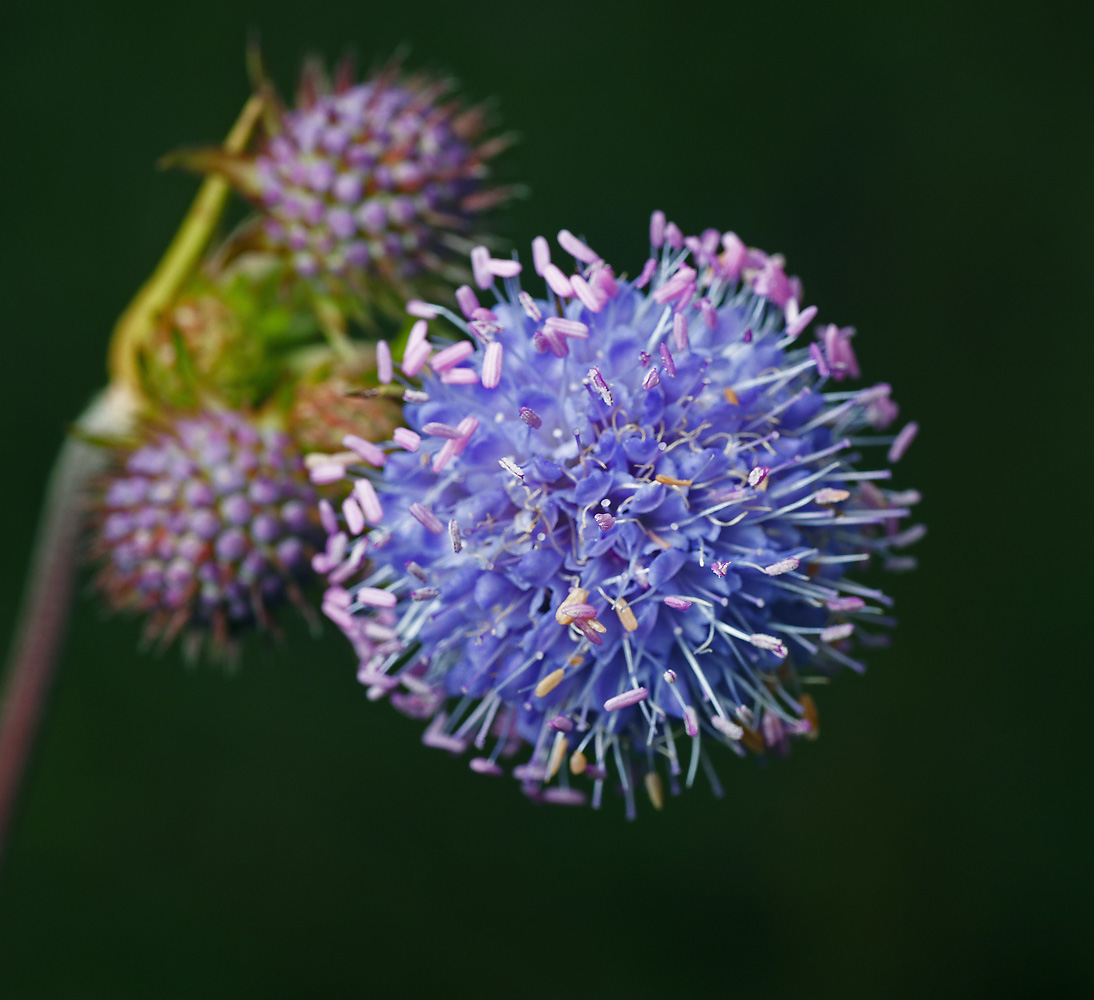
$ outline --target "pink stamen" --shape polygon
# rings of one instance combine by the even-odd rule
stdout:
[[[323,602],[332,604],[334,607],[346,608],[353,603],[351,595],[343,588],[339,586],[333,586],[325,590],[323,596]]]
[[[572,604],[563,604],[559,610],[562,614],[572,618],[585,620],[595,618],[597,614],[597,610],[593,605],[586,603],[574,603]]]
[[[567,230],[559,230],[557,237],[559,245],[574,258],[588,264],[595,263],[601,259],[590,247]]]
[[[431,510],[419,502],[413,502],[408,509],[409,513],[417,520],[428,530],[432,533],[441,535],[444,531],[444,526],[441,522]]]
[[[538,763],[531,762],[514,767],[512,771],[512,776],[516,779],[521,781],[536,782],[542,781],[546,776],[547,773],[545,765]]]
[[[406,310],[409,315],[422,319],[430,320],[437,317],[438,313],[435,307],[421,300],[413,299],[406,302]]]
[[[324,601],[321,606],[322,612],[341,629],[352,634],[355,628],[355,623],[353,617],[345,609]]]
[[[649,696],[648,690],[644,687],[639,687],[609,698],[604,704],[604,711],[615,711],[635,705],[646,700]]]
[[[585,793],[577,789],[552,786],[542,790],[539,794],[542,801],[552,804],[576,806],[583,806],[588,801]],[[591,769],[587,768],[586,773]]]
[[[603,309],[605,302],[580,275],[574,275],[569,279],[575,295],[583,305],[592,312],[597,313]]]
[[[722,235],[722,245],[724,249],[721,261],[723,267],[729,280],[734,281],[738,279],[747,259],[748,253],[746,246],[734,232],[727,232]]]
[[[719,561],[715,560],[709,565],[714,574],[721,578],[725,576],[730,564],[728,560]]]
[[[693,738],[699,735],[699,728],[697,716],[694,708],[690,705],[683,708],[683,718],[686,735]]]
[[[472,249],[470,256],[474,280],[480,289],[489,289],[495,280],[490,268],[490,255],[488,249],[484,246],[478,246]]]
[[[787,647],[777,638],[770,635],[769,634],[752,634],[749,638],[749,642],[758,648],[770,651],[780,658],[785,658],[787,655]]]
[[[683,233],[676,224],[669,221],[665,227],[665,239],[671,248],[676,249],[680,249],[684,244],[684,240]]]
[[[460,436],[460,432],[458,428],[442,422],[431,421],[422,426],[422,432],[428,436],[439,437],[452,440],[457,440]]]
[[[480,306],[479,302],[475,293],[468,285],[463,285],[456,289],[455,295],[457,302],[465,318],[471,319],[474,313]]]
[[[412,345],[408,342],[407,350],[405,350],[401,367],[404,375],[411,378],[418,373],[422,367],[429,359],[432,353],[432,346],[424,340]]]
[[[587,620],[581,619],[574,619],[573,624],[591,644],[599,646],[603,645],[603,639],[601,634],[588,624]]]
[[[519,415],[521,420],[534,429],[539,429],[542,425],[542,420],[536,412],[526,406],[519,409]]]
[[[711,725],[728,738],[735,741],[742,739],[744,735],[744,731],[742,727],[723,717],[716,715],[711,719]]]
[[[834,612],[847,612],[861,609],[865,606],[865,602],[862,598],[854,596],[848,596],[829,600],[826,604],[827,609]]]
[[[538,275],[545,276],[545,272],[551,263],[549,242],[542,236],[538,236],[533,239],[532,244],[533,259],[534,269]]]
[[[558,732],[568,733],[572,731],[574,727],[574,723],[567,717],[563,715],[558,715],[549,720],[549,726],[554,730]]]
[[[605,512],[594,514],[594,519],[601,531],[605,532],[611,529],[616,522],[616,518],[612,514]]]
[[[847,638],[854,632],[854,625],[851,623],[842,623],[825,628],[820,634],[820,641],[827,643],[836,642]]]
[[[784,334],[788,337],[796,338],[808,325],[814,319],[817,314],[818,310],[816,306],[809,306],[788,323]]]
[[[638,289],[642,289],[648,284],[656,269],[657,263],[653,258],[649,258],[646,262],[638,278],[635,283],[634,287]]]
[[[691,607],[693,602],[681,596],[672,595],[664,597],[663,602],[667,606],[676,610],[686,610]]]
[[[644,379],[642,385],[644,389],[649,390],[656,386],[660,383],[660,376],[657,368],[655,367],[649,370]]]
[[[393,362],[390,347],[384,339],[377,342],[376,351],[376,359],[378,380],[383,384],[390,384],[393,378]]]
[[[694,287],[694,283],[697,273],[694,269],[688,266],[681,266],[671,278],[653,292],[653,299],[660,304],[664,304],[682,294],[689,286]]]
[[[459,553],[462,549],[462,536],[456,519],[450,519],[448,523],[448,531],[451,543],[454,553]]]
[[[483,359],[481,381],[484,388],[492,389],[497,387],[500,382],[503,363],[503,347],[501,342],[496,340],[489,343],[486,348]]]
[[[346,521],[347,527],[351,535],[355,536],[359,535],[364,530],[366,522],[362,509],[356,500],[351,495],[343,501],[342,507],[343,515]]]
[[[717,313],[713,305],[708,299],[704,297],[700,301],[699,305],[703,320],[708,329],[713,332],[717,329],[718,319]]]
[[[495,322],[486,321],[481,319],[475,319],[468,324],[469,330],[475,337],[481,341],[489,341],[495,334],[504,333],[504,328]]]
[[[472,369],[466,368],[453,368],[441,373],[441,381],[446,384],[465,385],[476,384],[479,380],[478,373]]]
[[[345,476],[345,467],[339,463],[330,462],[316,464],[309,469],[309,478],[312,483],[318,485],[326,485],[341,481]]]
[[[460,341],[439,351],[432,357],[430,363],[435,372],[444,372],[458,364],[474,353],[475,347],[470,341]]]
[[[418,320],[412,326],[407,339],[407,350],[425,342],[428,332],[428,323],[424,320]]]
[[[771,576],[781,575],[795,570],[799,567],[800,562],[797,558],[791,557],[783,559],[763,568],[764,573]]]
[[[447,750],[454,754],[462,753],[466,748],[466,742],[443,732],[444,725],[448,717],[442,712],[435,716],[429,727],[424,732],[422,738],[423,744],[432,748]]]
[[[459,439],[456,443],[457,450],[456,454],[462,453],[470,439],[479,426],[479,422],[477,418],[468,416],[462,419],[457,427],[461,435]]]
[[[589,282],[596,294],[606,301],[618,295],[619,286],[615,279],[614,274],[610,266],[601,262],[592,268],[589,277]]]
[[[332,506],[329,501],[325,499],[321,499],[318,504],[318,509],[321,526],[328,535],[333,535],[337,533],[339,529],[337,519]]]
[[[686,318],[682,314],[678,313],[674,315],[673,324],[673,336],[675,345],[677,349],[682,351],[687,349],[689,345],[688,330],[688,326]]]
[[[688,283],[678,297],[674,309],[674,313],[679,313],[685,309],[688,308],[694,296],[697,287],[695,281]]]
[[[566,357],[569,353],[569,349],[565,338],[557,329],[545,327],[540,333],[550,351],[557,357]]]
[[[551,316],[545,321],[544,328],[553,330],[567,337],[575,339],[588,339],[589,331],[588,325],[580,321]]]
[[[523,310],[527,316],[537,323],[542,320],[542,313],[532,297],[528,292],[522,290],[518,294],[518,298]]]
[[[574,290],[570,281],[560,269],[555,264],[549,264],[544,269],[543,276],[546,282],[553,292],[560,297],[566,298],[574,296]]]
[[[665,213],[660,210],[656,210],[651,214],[650,227],[650,242],[653,248],[659,248],[663,245],[665,237],[666,219]]]
[[[676,369],[673,357],[667,345],[663,341],[659,346],[660,355],[666,372],[670,376],[674,377],[676,374]]]
[[[887,458],[890,463],[895,463],[901,459],[914,439],[919,429],[917,422],[910,422],[900,431],[890,447]]]
[[[522,266],[518,261],[502,259],[490,258],[488,262],[488,267],[493,276],[504,278],[510,278],[515,277],[520,274],[522,270]]]
[[[830,369],[819,346],[816,342],[809,343],[809,353],[811,358],[815,363],[818,374],[822,377],[827,377],[831,374]]]
[[[504,775],[504,770],[501,766],[485,757],[475,757],[470,760],[469,765],[471,769],[477,773],[492,776],[500,776]]]
[[[354,594],[357,602],[370,606],[385,608],[392,608],[396,606],[397,600],[396,596],[393,592],[371,587],[360,587]]]
[[[374,525],[383,520],[383,509],[375,489],[370,481],[362,478],[355,481],[353,488],[353,492],[367,520]]]
[[[342,438],[342,445],[352,451],[366,462],[376,467],[382,467],[386,461],[386,455],[378,446],[356,435],[348,434]]]

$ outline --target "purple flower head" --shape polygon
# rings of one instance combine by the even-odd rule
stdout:
[[[167,644],[185,629],[188,655],[196,654],[204,635],[212,635],[212,653],[231,652],[224,644],[243,627],[270,624],[269,609],[288,597],[297,598],[297,584],[311,575],[310,560],[322,535],[314,514],[315,493],[298,452],[285,434],[261,428],[236,413],[211,411],[144,428],[143,442],[122,454],[93,512],[93,552],[101,564],[96,585],[116,610],[134,610],[147,616],[147,634]]]
[[[265,231],[269,242],[288,255],[297,274],[305,278],[339,278],[356,285],[366,278],[378,278],[399,285],[425,272],[442,272],[450,263],[452,245],[465,245],[483,211],[508,197],[509,191],[489,186],[487,162],[503,145],[503,140],[481,141],[484,124],[481,108],[464,109],[443,99],[448,83],[421,77],[401,77],[392,67],[367,82],[352,85],[343,72],[332,88],[315,65],[306,67],[297,108],[283,112],[279,129],[257,154],[255,197],[266,214]]]
[[[386,616],[359,673],[374,698],[396,690],[430,720],[424,742],[456,753],[474,746],[473,770],[496,775],[504,758],[521,755],[512,773],[537,800],[599,804],[605,780],[621,786],[630,815],[639,786],[659,808],[665,786],[691,785],[701,765],[717,791],[709,748],[782,754],[797,737],[817,735],[816,705],[803,686],[847,666],[862,671],[855,648],[883,642],[890,598],[853,577],[867,563],[915,539],[918,530],[897,528],[917,496],[887,492],[885,458],[898,459],[911,436],[871,434],[888,385],[846,390],[831,375],[851,373],[850,330],[810,343],[805,333],[817,310],[801,307],[801,282],[785,273],[782,260],[745,247],[733,233],[686,237],[657,213],[652,228],[653,253],[635,281],[619,276],[585,243],[563,230],[557,240],[577,268],[559,267],[542,237],[535,241],[533,259],[547,292],[536,299],[521,289],[521,265],[477,250],[472,258],[478,286],[492,299],[485,305],[468,286],[458,291],[459,313],[437,306],[412,332],[402,362],[403,375],[421,378],[405,395],[408,430],[383,447],[383,461],[357,465],[353,515],[332,521],[329,548],[344,559],[334,567],[335,620],[355,639]],[[472,340],[445,340],[442,317]]]

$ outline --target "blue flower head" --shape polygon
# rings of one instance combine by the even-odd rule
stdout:
[[[402,357],[406,424],[383,447],[349,436],[346,451],[312,474],[334,481],[345,472],[355,480],[340,514],[323,507],[329,542],[316,567],[331,574],[324,610],[347,633],[361,657],[360,678],[375,699],[389,693],[402,710],[430,720],[424,742],[456,752],[475,746],[474,771],[501,775],[503,759],[520,755],[513,773],[532,798],[598,805],[609,774],[622,788],[631,815],[639,785],[660,808],[664,782],[691,784],[701,765],[718,791],[707,748],[720,743],[736,754],[785,753],[792,738],[818,734],[816,707],[805,686],[846,666],[863,670],[854,648],[883,642],[890,598],[853,578],[875,557],[899,569],[910,561],[890,554],[922,532],[898,527],[917,495],[884,489],[890,473],[861,457],[879,447],[895,462],[916,432],[912,423],[894,437],[874,434],[897,416],[886,384],[845,391],[838,383],[858,373],[849,328],[819,327],[815,341],[803,336],[818,310],[802,307],[800,282],[784,273],[782,259],[747,247],[733,234],[710,230],[689,238],[657,212],[651,223],[652,255],[634,281],[619,277],[592,249],[564,229],[557,240],[577,266],[565,274],[542,237],[533,242],[534,267],[547,289],[538,299],[520,286],[521,263],[473,252],[475,283],[494,300],[487,305],[466,285],[456,293],[460,312],[414,302],[417,321]],[[386,348],[380,345],[381,380],[396,377]],[[470,339],[441,340],[449,322]]]

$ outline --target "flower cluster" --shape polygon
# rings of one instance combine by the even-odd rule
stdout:
[[[94,513],[93,550],[102,563],[97,585],[115,608],[148,614],[147,632],[166,643],[186,629],[192,655],[206,632],[215,640],[214,652],[227,650],[226,641],[241,626],[269,624],[266,608],[296,594],[296,584],[310,573],[309,563],[320,535],[314,512],[316,497],[298,453],[285,434],[263,429],[236,413],[209,411],[149,428],[144,442],[127,453],[119,469],[107,479]]]
[[[505,190],[486,187],[487,161],[501,146],[501,141],[480,142],[484,119],[479,109],[462,110],[454,103],[440,103],[446,84],[422,78],[397,79],[390,71],[368,82],[323,91],[316,85],[304,87],[302,105],[281,115],[279,129],[256,156],[257,194],[266,211],[265,233],[273,245],[290,253],[293,267],[300,276],[374,274],[398,285],[424,272],[442,272],[453,248],[464,247],[480,212],[507,196]]]
[[[711,230],[690,238],[656,212],[651,223],[652,255],[634,281],[622,278],[580,239],[563,230],[557,242],[577,263],[573,274],[558,267],[544,238],[533,241],[533,263],[548,291],[536,299],[519,283],[522,264],[474,251],[475,282],[494,299],[484,306],[468,285],[456,292],[461,314],[423,304],[401,360],[406,422],[383,447],[354,438],[320,470],[322,481],[355,480],[340,512],[323,507],[328,544],[315,565],[331,577],[323,608],[354,642],[371,698],[395,692],[404,711],[430,719],[424,742],[456,753],[474,745],[473,770],[501,775],[501,760],[527,744],[529,756],[512,771],[533,798],[562,803],[599,802],[609,770],[615,771],[632,814],[636,785],[661,807],[664,770],[673,789],[703,767],[718,790],[705,747],[718,742],[738,753],[786,752],[791,739],[818,733],[816,705],[804,686],[845,666],[863,670],[854,648],[883,642],[890,598],[852,576],[875,556],[900,569],[909,560],[891,554],[922,532],[898,527],[918,495],[885,489],[890,471],[862,464],[861,453],[879,446],[896,462],[916,432],[912,423],[895,436],[874,434],[897,416],[886,384],[844,391],[832,384],[858,374],[850,329],[827,325],[807,339],[817,308],[803,308],[800,281],[785,274],[783,259],[749,248],[734,234]],[[430,339],[428,324],[444,317],[470,339]],[[381,364],[381,379],[396,377],[391,361]]]

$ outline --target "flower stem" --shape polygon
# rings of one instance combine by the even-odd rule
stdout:
[[[0,860],[21,781],[28,762],[38,722],[51,685],[53,667],[63,638],[75,574],[75,553],[82,525],[82,515],[87,482],[104,466],[106,451],[72,436],[63,443],[49,481],[6,673],[6,687],[0,711]]]
[[[52,681],[54,668],[65,630],[78,559],[77,551],[88,484],[106,466],[107,450],[74,435],[63,443],[49,482],[5,676],[5,691],[0,707],[0,862],[19,790]],[[138,361],[139,351],[198,264],[223,213],[231,185],[219,175],[205,179],[182,224],[157,267],[118,320],[108,348],[109,387],[80,418],[76,430],[90,438],[119,436],[129,431],[142,391]],[[267,98],[258,93],[249,99],[225,140],[223,151],[231,155],[242,153],[262,115]]]
[[[230,182],[221,175],[211,175],[203,182],[181,226],[152,275],[140,289],[115,326],[109,347],[108,368],[112,382],[125,384],[135,392],[140,392],[138,350],[154,330],[163,313],[172,303],[181,287],[197,266],[222,215],[230,190]],[[266,101],[262,94],[256,94],[249,99],[225,140],[223,150],[229,154],[237,154],[243,151],[261,117]]]

